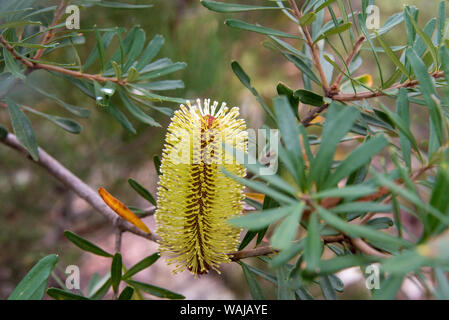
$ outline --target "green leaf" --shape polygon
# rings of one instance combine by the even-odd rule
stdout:
[[[320,231],[320,226],[317,214],[311,214],[309,220],[307,228],[307,235],[305,239],[304,257],[306,262],[306,268],[312,271],[317,269],[319,265],[323,249],[323,245],[321,240]]]
[[[449,188],[449,177],[448,162],[442,162],[439,168],[435,178],[435,182],[433,186],[430,202],[430,205],[437,209],[441,212],[447,214],[449,206],[449,197],[447,197],[447,191]],[[430,228],[430,232],[435,231],[438,226],[438,220],[434,217],[428,217],[428,223]]]
[[[119,285],[122,279],[122,257],[121,255],[118,251],[114,256],[112,260],[111,267],[111,284],[114,291],[116,294],[118,291]]]
[[[317,17],[315,13],[316,12],[309,12],[307,13],[302,15],[300,19],[299,20],[299,24],[303,27],[305,27],[311,24],[315,21]]]
[[[45,118],[54,123],[63,129],[71,133],[75,134],[79,134],[82,130],[82,128],[80,124],[75,121],[71,119],[66,118],[57,116],[49,115],[28,107],[22,105],[22,109],[26,110],[32,113],[36,114]]]
[[[420,28],[415,20],[411,17],[409,12],[407,11],[405,12],[410,16],[410,20],[409,20],[415,29],[416,32],[420,37],[427,47],[431,54],[434,62],[435,62],[435,65],[438,65],[438,53],[437,49],[433,43],[431,38]],[[413,62],[411,60],[411,65],[414,66]],[[410,49],[408,50],[412,50],[414,49]]]
[[[153,285],[132,280],[127,280],[126,282],[130,285],[137,289],[141,290],[147,293],[158,297],[172,299],[184,299],[186,298],[182,295],[163,288],[158,287]]]
[[[261,288],[260,287],[256,279],[247,266],[247,265],[242,262],[239,262],[242,268],[245,278],[250,290],[251,295],[254,300],[264,300],[266,299]]]
[[[380,105],[380,106],[385,113],[393,124],[397,127],[399,131],[403,133],[416,151],[419,152],[419,147],[415,138],[410,130],[408,125],[398,115],[394,113],[385,106],[381,104]]]
[[[392,300],[396,298],[397,293],[399,290],[403,281],[403,275],[398,275],[394,274],[392,275],[391,275],[380,283],[380,287],[379,289],[374,291],[372,298],[376,300]]]
[[[325,124],[323,130],[320,148],[314,160],[311,164],[310,177],[311,180],[316,182],[318,190],[320,189],[329,173],[331,168],[335,151],[339,142],[351,128],[354,122],[359,115],[359,112],[354,108],[348,106],[340,107],[333,102],[330,106],[327,119]]]
[[[57,300],[89,300],[89,299],[83,296],[67,291],[57,288],[50,288],[47,290],[47,294],[51,297]]]
[[[6,138],[8,134],[8,130],[2,126],[0,124],[0,140],[6,139]]]
[[[275,230],[270,240],[273,247],[279,249],[284,249],[290,246],[296,235],[299,228],[299,222],[301,221],[302,213],[304,208],[304,204],[300,203],[279,225]]]
[[[108,8],[123,9],[143,9],[150,8],[154,5],[150,4],[131,4],[118,2],[114,1],[115,2],[100,0],[102,1],[94,0],[82,0],[82,2],[86,4],[104,7]]]
[[[323,295],[326,300],[337,300],[337,297],[334,289],[330,280],[330,277],[328,276],[321,276],[319,280],[320,287],[322,291]]]
[[[134,293],[134,289],[132,287],[128,286],[126,287],[125,287],[121,293],[118,298],[118,300],[131,300]]]
[[[441,114],[436,103],[433,98],[438,96],[430,75],[428,74],[426,65],[424,63],[418,56],[414,49],[407,49],[407,56],[419,82],[419,86],[425,98],[429,110],[431,122],[436,132],[440,145],[443,141],[443,132]]]
[[[323,39],[328,38],[333,35],[337,34],[341,34],[346,31],[350,29],[351,29],[352,25],[351,21],[346,23],[340,24],[340,25],[333,28],[327,31],[322,34],[317,38],[313,41],[314,44]]]
[[[162,175],[161,174],[160,168],[161,166],[161,161],[158,155],[154,155],[153,158],[154,165],[158,176]]]
[[[184,88],[184,82],[181,80],[161,80],[163,81],[158,81],[147,83],[138,83],[139,87],[144,88],[148,90],[158,91],[171,90]]]
[[[84,251],[90,252],[97,255],[105,257],[113,257],[112,255],[89,241],[70,231],[64,231],[64,236],[70,241],[78,247]]]
[[[392,210],[391,205],[373,202],[368,202],[362,201],[364,202],[354,202],[344,203],[329,209],[333,212],[338,214],[343,213],[362,213],[371,212],[375,213],[380,212],[391,212]]]
[[[305,189],[304,181],[305,182],[304,162],[299,139],[299,130],[297,124],[296,118],[286,96],[281,96],[273,98],[273,100],[277,123],[281,133],[285,146],[294,165],[294,169],[296,173],[296,181],[303,184],[300,186]]]
[[[276,274],[278,282],[278,292],[277,297],[278,295],[278,300],[296,300],[295,293],[289,286],[287,276],[288,278],[288,272],[285,265],[276,269]]]
[[[277,268],[285,264],[294,257],[299,254],[299,252],[303,250],[305,241],[301,240],[300,240],[296,242],[295,242],[289,247],[283,250],[272,259],[270,264],[273,268]]]
[[[258,230],[267,226],[275,222],[291,213],[295,211],[302,212],[303,204],[299,203],[296,205],[285,206],[277,208],[265,210],[259,212],[248,214],[230,219],[229,222],[234,225],[251,230]]]
[[[129,112],[134,117],[142,122],[152,126],[159,127],[160,127],[160,124],[151,117],[144,112],[135,104],[128,97],[126,93],[125,93],[121,90],[119,90],[119,95],[125,107]]]
[[[67,103],[63,101],[57,97],[33,85],[29,82],[27,82],[26,85],[41,94],[53,101],[71,113],[81,118],[88,118],[91,112],[89,109],[77,106]]]
[[[258,25],[250,24],[240,20],[231,19],[227,19],[226,21],[225,19],[225,24],[231,27],[248,31],[250,31],[262,34],[281,37],[300,39],[298,36],[273,29],[265,27]]]
[[[270,109],[263,101],[256,89],[251,86],[249,77],[242,68],[237,61],[233,61],[231,64],[232,69],[234,73],[245,87],[250,90],[252,94],[256,97],[256,99],[270,117],[270,118],[274,120],[274,116],[271,110]]]
[[[280,7],[256,6],[239,4],[219,2],[213,1],[202,0],[201,3],[203,6],[212,11],[224,13],[235,12],[254,11],[258,10],[281,9]]]
[[[36,140],[30,121],[15,102],[9,98],[5,98],[8,106],[8,110],[10,117],[12,127],[15,134],[17,138],[20,143],[29,153],[34,161],[39,161],[39,153],[38,146]]]
[[[110,104],[106,109],[109,114],[119,122],[121,126],[129,132],[133,134],[137,133],[135,129],[128,119],[127,118],[118,108],[111,104]]]
[[[378,35],[377,39],[380,44],[390,59],[402,73],[408,77],[409,77],[409,73],[408,71],[399,59],[395,54],[387,43],[386,44],[382,37],[383,36]]]
[[[127,82],[133,82],[137,80],[139,78],[140,74],[134,67],[131,67],[128,72],[127,75],[127,79],[126,77]]]
[[[246,186],[250,187],[256,191],[260,192],[272,197],[278,201],[284,203],[288,204],[292,204],[296,203],[296,199],[286,195],[285,194],[267,186],[266,184],[256,181],[248,180],[240,177],[228,171],[225,168],[221,168],[222,172],[227,176]]]
[[[297,118],[299,118],[298,113],[299,97],[295,96],[293,90],[291,89],[283,83],[279,82],[276,88],[277,88],[277,92],[279,95],[283,95],[287,96],[288,99],[293,111]]]
[[[155,206],[156,206],[156,202],[154,198],[149,191],[142,186],[136,181],[131,178],[129,178],[128,181],[129,185],[141,196]]]
[[[321,85],[321,83],[317,76],[314,73],[310,66],[300,57],[299,56],[287,53],[283,53],[283,55],[297,67],[301,72],[311,80],[313,81],[319,85]]]
[[[139,76],[139,80],[144,80],[157,78],[186,68],[187,64],[183,62],[175,62],[163,67],[153,71],[146,73],[142,74]]]
[[[370,139],[363,144],[354,149],[348,157],[342,161],[336,169],[326,180],[325,184],[327,187],[331,187],[335,186],[338,182],[344,178],[349,176],[350,174],[369,162],[372,157],[378,153],[383,149],[389,144],[388,140],[382,135],[378,135]]]
[[[97,44],[91,52],[84,64],[83,63],[82,70],[84,71],[88,69],[98,58],[101,52],[102,55],[101,62],[104,69],[104,50],[105,46],[107,48],[111,42],[116,32],[113,31],[105,32],[99,41],[99,37],[98,30],[99,29],[95,28],[96,38],[97,40]],[[101,45],[102,43],[101,48],[100,47],[100,43]],[[102,48],[103,50],[100,49]]]
[[[336,188],[324,190],[317,193],[311,195],[311,198],[316,199],[320,199],[332,197],[349,198],[358,198],[375,193],[377,189],[371,186],[365,185],[352,185],[350,186],[346,186],[342,188]]]
[[[127,57],[127,59],[122,69],[124,73],[134,64],[141,53],[144,47],[145,42],[146,38],[146,35],[143,29],[139,28],[138,28],[136,32],[133,34],[132,43],[129,51]]]
[[[137,63],[136,67],[135,67],[137,71],[141,71],[145,66],[147,66],[150,61],[157,55],[165,41],[163,36],[158,34],[158,35],[154,36],[154,37],[149,43],[142,54],[139,61]]]
[[[148,256],[140,261],[132,267],[127,271],[125,273],[122,277],[125,280],[130,278],[134,275],[143,270],[149,267],[159,259],[160,257],[159,253],[155,253],[149,256]]]
[[[104,73],[103,72],[105,69],[104,49],[104,45],[102,39],[98,30],[95,25],[94,27],[97,43],[97,49],[100,59],[100,67],[101,65],[100,73]]]
[[[301,102],[308,105],[317,106],[321,106],[324,104],[324,100],[323,96],[320,95],[308,90],[303,89],[299,89],[294,92],[294,95],[299,98]]]
[[[401,88],[399,92],[398,98],[396,104],[396,112],[401,119],[402,119],[403,123],[406,127],[406,129],[410,129],[409,100],[408,102],[407,89]],[[411,146],[410,142],[405,134],[401,131],[399,131],[400,143],[401,149],[403,156],[404,161],[408,168],[411,169]]]
[[[106,295],[109,290],[109,289],[111,286],[111,279],[108,275],[103,285],[91,296],[90,295],[90,299],[95,300],[100,300]]]
[[[397,238],[386,233],[375,230],[369,227],[348,223],[343,220],[322,207],[318,206],[317,209],[320,216],[326,223],[334,228],[343,232],[352,237],[359,237],[385,244],[387,244],[392,247],[410,247],[413,245],[411,243],[405,240]]]
[[[45,257],[40,260],[27,274],[13,291],[7,300],[23,300],[36,299],[40,300],[43,296],[48,279],[58,260],[58,256],[54,254]]]

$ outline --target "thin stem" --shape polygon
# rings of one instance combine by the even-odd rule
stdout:
[[[322,65],[320,61],[320,53],[318,48],[314,45],[313,40],[306,26],[301,26],[302,31],[306,39],[306,42],[311,51],[312,56],[315,67],[318,71],[321,81],[324,92],[326,96],[330,93],[330,88],[323,69]],[[302,14],[294,0],[289,0],[290,5],[293,9],[295,15],[299,20],[302,16]]]

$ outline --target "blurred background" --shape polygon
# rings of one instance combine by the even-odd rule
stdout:
[[[240,107],[249,127],[258,129],[264,122],[263,113],[251,93],[242,86],[231,70],[231,61],[237,60],[251,78],[252,84],[268,102],[276,93],[276,85],[281,80],[294,90],[302,87],[301,77],[297,69],[280,55],[263,46],[264,36],[232,29],[222,23],[230,15],[214,13],[201,6],[198,0],[128,0],[123,2],[139,4],[154,4],[150,9],[128,10],[94,7],[81,9],[81,28],[118,26],[128,28],[139,24],[147,33],[147,39],[159,33],[165,37],[165,43],[158,57],[168,57],[175,61],[183,61],[188,64],[187,68],[174,74],[171,78],[184,80],[185,88],[161,94],[187,98],[206,97]],[[56,275],[65,280],[64,270],[67,265],[79,265],[81,273],[81,289],[84,290],[93,275],[103,276],[108,272],[109,259],[83,253],[63,237],[63,231],[67,229],[79,234],[107,250],[113,251],[114,237],[112,226],[84,202],[41,169],[16,152],[0,145],[0,299],[5,299],[35,262],[44,255],[56,252],[60,258]],[[32,73],[32,79],[67,102],[92,109],[91,118],[78,120],[84,126],[81,135],[71,135],[37,117],[30,115],[39,145],[52,155],[94,189],[103,186],[126,204],[143,207],[147,205],[128,185],[127,180],[130,176],[156,195],[157,177],[153,163],[153,155],[160,155],[169,118],[161,113],[150,114],[164,126],[155,129],[133,120],[138,135],[130,134],[69,83],[42,71]],[[246,299],[250,297],[241,269],[236,263],[222,266],[222,276],[214,272],[195,280],[188,272],[174,275],[160,258],[155,265],[139,274],[136,279],[165,287],[185,295],[187,299]],[[404,3],[420,8],[420,26],[437,13],[438,0],[379,0],[375,2],[381,9],[381,24],[395,12],[401,11]],[[232,15],[235,18],[296,33],[295,26],[282,13],[275,11],[259,11]],[[124,234],[122,249],[125,265],[129,267],[141,259],[157,251],[156,245],[130,234]],[[362,299],[369,297],[359,274],[350,270],[340,276],[347,288],[340,298]],[[60,111],[54,104],[20,86],[14,94],[38,109]],[[86,59],[95,44],[95,34],[85,33],[85,43],[77,46],[81,59]],[[394,45],[406,44],[404,28],[401,24],[384,37]],[[51,52],[51,60],[70,62],[75,61],[71,48]],[[422,137],[426,139],[425,124],[420,124],[419,117],[424,112],[422,107],[417,107],[411,111],[414,130],[422,130]],[[365,51],[366,60],[359,74],[368,73],[375,69],[374,63]],[[9,123],[8,113],[0,109],[0,124]],[[422,298],[410,283],[409,297]],[[153,217],[144,219],[151,229],[155,229]],[[388,75],[393,68],[386,64],[382,66]],[[352,1],[355,10],[360,9],[360,1]],[[58,1],[40,1],[44,7]],[[267,297],[274,299],[276,292],[267,291]],[[251,5],[262,1],[245,1]],[[320,294],[318,287],[314,292],[319,298]],[[372,71],[375,84],[377,73]],[[52,277],[50,285],[57,285]],[[262,285],[273,287],[261,280]],[[297,47],[299,43],[289,42]]]

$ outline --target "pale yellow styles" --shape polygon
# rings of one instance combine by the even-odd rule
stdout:
[[[228,219],[241,214],[244,200],[243,186],[225,175],[221,170],[222,168],[239,177],[245,177],[245,167],[237,163],[233,155],[224,148],[224,144],[242,151],[247,150],[247,134],[244,120],[238,119],[239,109],[235,107],[228,110],[224,102],[219,108],[217,102],[211,104],[209,99],[205,99],[203,103],[198,99],[196,105],[181,105],[172,118],[167,133],[161,161],[161,174],[158,189],[158,207],[156,213],[157,233],[162,238],[159,249],[162,255],[167,257],[167,263],[175,265],[174,273],[188,269],[194,275],[206,273],[211,269],[218,271],[218,264],[231,261],[227,254],[236,250],[240,230],[228,223]]]

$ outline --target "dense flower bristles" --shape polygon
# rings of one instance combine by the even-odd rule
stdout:
[[[219,109],[217,101],[211,104],[209,99],[204,99],[204,105],[198,98],[196,106],[187,102],[187,107],[183,105],[174,114],[169,125],[162,157],[161,174],[158,189],[158,208],[156,212],[157,232],[161,237],[159,251],[166,256],[169,264],[175,264],[175,273],[187,269],[194,275],[206,273],[211,269],[218,271],[218,264],[231,261],[226,253],[235,251],[240,230],[227,222],[228,219],[241,213],[243,208],[243,188],[240,184],[224,175],[220,170],[221,167],[240,177],[245,177],[245,168],[236,162],[232,154],[224,150],[223,143],[243,151],[247,149],[247,134],[244,120],[237,118],[239,114],[238,108],[228,109],[224,102]]]

